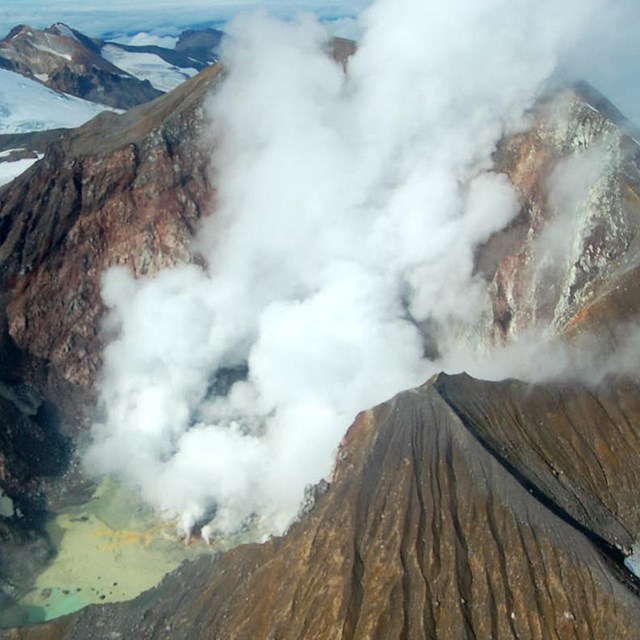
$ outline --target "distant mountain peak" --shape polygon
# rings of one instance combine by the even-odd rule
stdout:
[[[210,62],[216,61],[218,57],[218,52],[224,33],[216,29],[210,28],[193,30],[190,29],[183,32],[180,36],[175,46],[176,51],[184,52],[198,59],[204,59]]]
[[[61,23],[56,23],[44,31],[21,25],[12,30],[7,37],[0,41],[0,67],[37,81],[57,91],[116,108],[125,109],[157,97],[161,92],[153,88],[149,82],[138,79],[114,65],[100,55],[100,47],[91,39]]]

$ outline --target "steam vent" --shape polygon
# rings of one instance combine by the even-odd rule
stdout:
[[[0,41],[0,318],[0,640],[310,640],[555,639],[640,640],[640,132],[608,98],[555,63],[575,55],[567,36],[598,12],[572,0],[549,28],[550,0],[531,8],[495,0],[476,5],[455,0],[452,12],[375,0],[359,20],[358,43],[329,34],[356,20],[277,19],[264,13],[245,15],[224,28],[188,28],[171,45],[151,31],[127,44],[87,35],[60,22],[42,30],[21,24]],[[23,111],[41,101],[73,110],[56,113]]]

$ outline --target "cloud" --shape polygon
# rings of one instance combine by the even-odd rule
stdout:
[[[295,515],[306,485],[329,473],[335,446],[357,412],[421,382],[447,362],[468,363],[454,347],[435,362],[424,356],[434,351],[434,335],[446,347],[461,329],[479,319],[486,303],[483,286],[473,275],[473,248],[509,221],[518,209],[516,194],[503,176],[492,173],[491,154],[503,133],[522,125],[522,115],[600,5],[596,2],[531,3],[526,0],[457,0],[444,4],[407,0],[379,0],[360,16],[364,37],[346,72],[326,55],[328,32],[310,15],[284,23],[262,13],[238,17],[231,25],[224,55],[228,74],[207,107],[217,151],[213,158],[218,204],[196,241],[208,267],[182,266],[136,282],[122,269],[108,272],[103,283],[109,326],[118,336],[106,349],[101,396],[103,419],[94,427],[94,443],[86,458],[89,469],[117,474],[139,487],[144,497],[170,517],[178,517],[184,532],[214,517],[206,532],[234,530],[251,518],[263,532],[281,532]]]
[[[587,80],[611,100],[636,126],[640,126],[640,86],[637,71],[640,66],[640,50],[638,46],[636,25],[640,23],[640,4],[632,0],[620,0],[610,5],[608,11],[602,13],[597,21],[592,21],[580,40],[565,61],[564,75],[568,77]]]
[[[176,36],[168,35],[164,35],[161,30],[159,32],[154,30],[153,32],[140,32],[133,35],[125,35],[109,39],[111,41],[133,46],[157,46],[171,49],[174,48],[178,38]]]
[[[573,382],[592,386],[600,384],[612,375],[637,377],[640,371],[638,356],[640,349],[640,325],[630,322],[614,327],[607,336],[583,333],[567,342],[541,327],[530,328],[522,331],[517,340],[497,348],[475,345],[476,349],[470,348],[469,344],[457,344],[453,342],[447,345],[446,355],[439,363],[439,369],[451,372],[464,372],[481,379],[498,381],[509,377],[531,382]]]
[[[266,9],[282,17],[290,16],[297,12],[312,12],[320,17],[333,19],[354,16],[368,4],[367,0],[348,0],[340,2],[322,2],[318,0],[304,0],[298,3],[287,0],[226,0],[222,1],[192,0],[187,4],[173,0],[117,0],[107,3],[90,0],[80,3],[60,0],[44,3],[40,0],[4,0],[0,20],[0,37],[18,24],[27,24],[35,28],[43,28],[60,21],[93,37],[101,37],[107,34],[133,34],[144,31],[170,30],[170,35],[176,35],[181,31],[194,25],[220,25],[231,19],[239,12]]]

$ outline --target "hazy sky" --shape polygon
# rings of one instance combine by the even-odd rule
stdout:
[[[133,33],[144,30],[176,31],[197,23],[224,22],[240,11],[264,8],[283,17],[298,11],[311,11],[324,18],[339,18],[345,16],[353,16],[369,4],[368,0],[346,0],[340,1],[304,0],[190,0],[186,3],[178,0],[110,0],[106,2],[99,0],[84,0],[80,3],[75,0],[1,0],[0,5],[0,31],[3,37],[15,24],[26,24],[38,28],[46,27],[55,22],[62,21],[90,36],[97,37],[106,33],[121,32]]]

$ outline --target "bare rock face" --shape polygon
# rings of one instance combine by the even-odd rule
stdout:
[[[100,297],[100,278],[105,269],[115,264],[126,265],[138,276],[191,260],[190,238],[201,215],[210,210],[212,191],[208,181],[209,152],[203,140],[201,104],[206,91],[220,71],[214,66],[165,97],[120,116],[106,113],[63,138],[58,144],[49,148],[44,158],[0,193],[0,276],[4,289],[10,291],[7,311],[10,334],[17,345],[31,355],[49,361],[54,377],[86,390],[91,388],[99,367],[102,348],[99,332],[103,309]]]
[[[40,82],[53,89],[108,106],[125,109],[148,101],[162,94],[147,81],[142,81],[110,63],[101,56],[99,44],[63,24],[56,24],[43,31],[21,25],[13,29],[0,43],[0,67],[19,73]]]
[[[523,207],[519,215],[507,229],[494,235],[477,253],[478,270],[488,280],[492,304],[492,316],[488,324],[493,341],[506,342],[524,329],[534,326],[550,327],[553,333],[571,334],[583,329],[606,331],[613,320],[634,316],[640,310],[633,297],[622,291],[625,302],[607,302],[585,323],[590,308],[622,287],[634,286],[639,259],[640,237],[640,139],[622,115],[591,87],[583,84],[564,90],[543,102],[532,115],[532,126],[527,131],[504,139],[496,154],[496,170],[505,172],[521,195]],[[605,308],[617,305],[608,315]]]
[[[42,526],[46,513],[47,501],[45,483],[50,479],[58,477],[66,470],[71,452],[71,441],[60,432],[58,412],[51,402],[46,401],[34,386],[24,382],[31,364],[12,344],[7,332],[6,321],[0,313],[0,350],[2,357],[0,368],[0,498],[0,604],[25,588],[33,574],[43,569],[53,552],[47,539],[42,534]]]
[[[618,523],[636,532],[636,517],[625,510],[622,485],[601,496],[597,483],[601,476],[612,479],[617,471],[614,457],[585,456],[576,467],[574,458],[557,452],[552,465],[565,478],[541,489],[550,501],[547,505],[522,482],[527,474],[545,475],[548,464],[532,455],[529,460],[512,457],[508,466],[486,446],[488,440],[499,451],[519,438],[533,437],[539,426],[538,413],[530,414],[526,390],[463,379],[438,378],[418,390],[405,392],[391,401],[359,416],[341,444],[331,484],[317,499],[314,507],[283,537],[264,544],[239,547],[214,560],[184,566],[155,589],[129,603],[89,608],[59,623],[5,637],[30,638],[48,628],[50,638],[170,637],[175,638],[334,638],[640,638],[640,611],[636,583],[590,526],[600,523],[597,511],[579,527],[569,511],[589,510],[588,492],[608,507],[620,506]],[[578,426],[598,394],[576,387],[539,389],[536,406],[539,413],[554,412],[545,437],[581,439]],[[607,395],[611,411],[626,412],[629,398],[639,399],[638,387],[623,385],[624,393]],[[621,422],[613,420],[598,431],[603,440],[615,441]],[[640,448],[625,440],[637,470]],[[446,396],[460,381],[463,389],[453,404]],[[573,507],[562,496],[566,493],[583,500]],[[611,510],[607,518],[613,523],[617,517]]]

